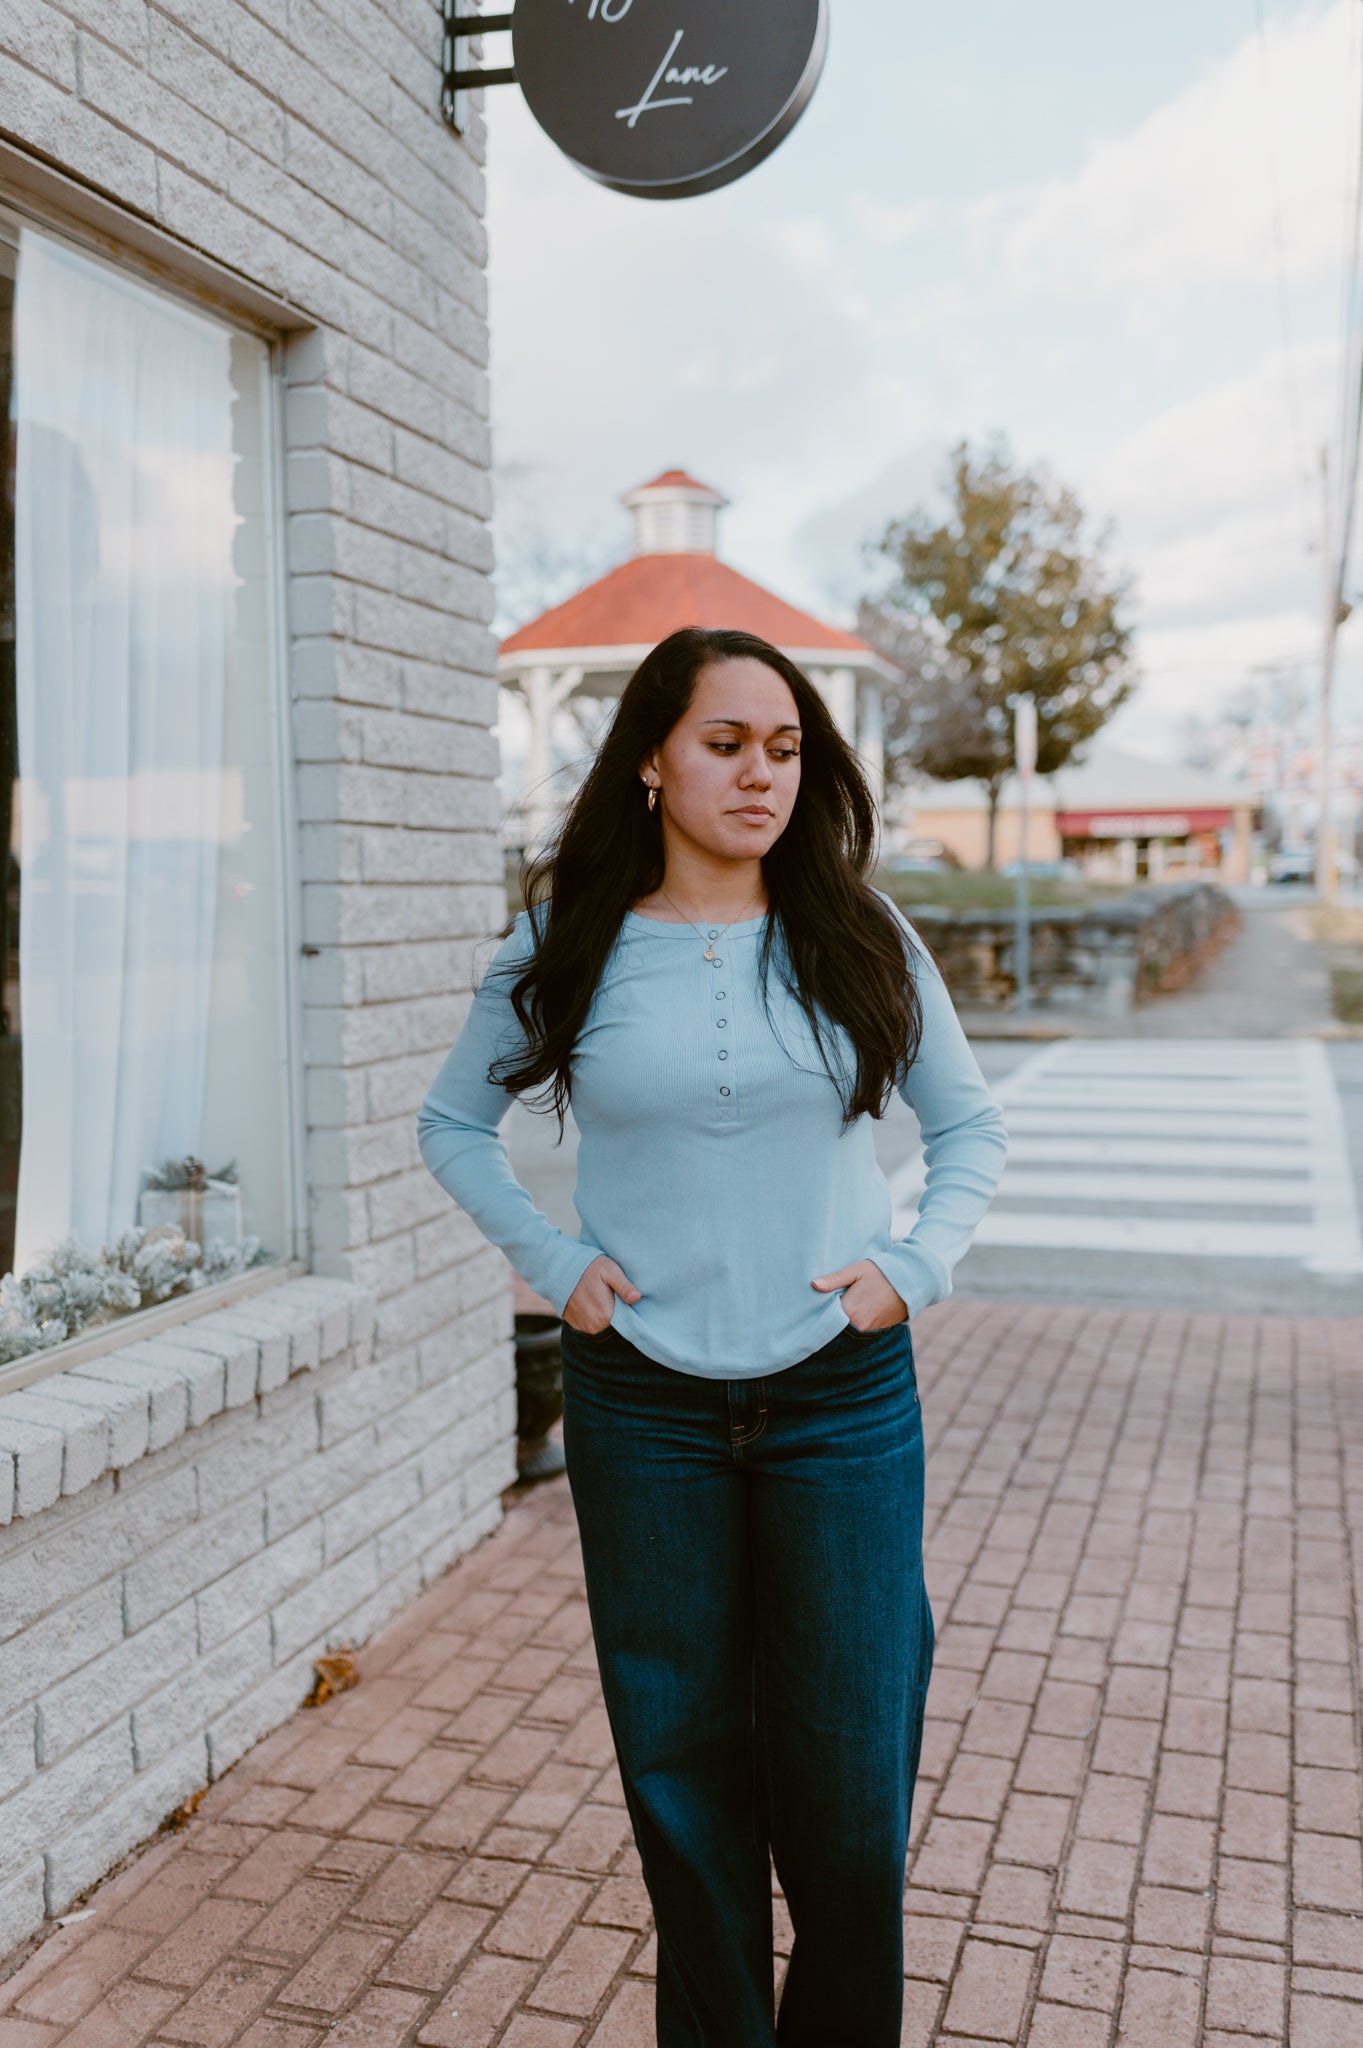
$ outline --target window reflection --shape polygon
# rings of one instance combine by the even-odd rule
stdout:
[[[3,476],[0,480],[0,857],[5,865],[0,890],[0,1273],[12,1270],[21,1129],[22,1078],[20,1060],[18,960],[19,872],[17,859],[15,681],[14,435],[12,416],[14,251],[0,242],[0,424],[3,428]]]
[[[5,417],[15,419],[0,567],[5,595],[0,750],[3,844],[10,848],[0,943],[7,964],[0,1073],[0,1205],[0,1362],[33,1346],[36,1316],[45,1340],[292,1249],[268,502],[268,357],[264,346],[96,261],[26,230],[4,280]]]

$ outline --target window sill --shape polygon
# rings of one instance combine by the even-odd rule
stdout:
[[[8,1370],[29,1373],[20,1392],[8,1376],[0,1393],[0,1524],[35,1514],[92,1484],[107,1471],[118,1472],[227,1409],[240,1407],[348,1350],[364,1361],[372,1350],[375,1308],[372,1296],[348,1282],[298,1274],[299,1268],[276,1266],[131,1316]]]
[[[277,1288],[282,1282],[305,1276],[306,1268],[302,1261],[275,1261],[217,1284],[173,1297],[152,1307],[133,1311],[50,1348],[0,1366],[0,1398],[112,1351],[116,1351],[248,1297]]]

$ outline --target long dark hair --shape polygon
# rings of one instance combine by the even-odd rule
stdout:
[[[549,1085],[561,1128],[570,1097],[574,1048],[626,912],[660,885],[665,868],[660,816],[648,810],[639,766],[685,714],[704,666],[745,658],[759,660],[784,678],[796,702],[803,734],[800,788],[787,826],[761,864],[771,911],[763,937],[760,964],[764,1001],[777,924],[784,940],[783,977],[809,1020],[826,1069],[840,1091],[846,1127],[864,1113],[882,1115],[918,1050],[922,1017],[903,932],[865,878],[875,849],[876,809],[859,764],[813,684],[785,654],[759,637],[742,631],[686,628],[671,634],[646,656],[625,687],[603,741],[553,843],[526,865],[522,886],[534,936],[533,953],[509,993],[526,1038],[524,1052],[493,1064],[489,1077],[517,1094]],[[844,1030],[855,1049],[855,1073],[831,1057],[828,1023]]]

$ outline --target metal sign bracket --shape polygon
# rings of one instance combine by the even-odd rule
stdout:
[[[458,47],[460,40],[511,29],[514,13],[462,15],[457,11],[461,0],[443,0],[442,98],[441,102],[443,118],[457,132],[462,132],[465,124],[460,115],[459,96],[467,91],[516,82],[515,66],[481,69],[460,67]]]

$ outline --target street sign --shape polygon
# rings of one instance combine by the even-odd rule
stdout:
[[[828,0],[516,0],[512,22],[514,73],[532,113],[557,146],[586,174],[622,193],[656,199],[687,197],[711,191],[744,175],[779,145],[807,106],[822,71],[828,35]]]
[[[1019,839],[1015,923],[1015,1014],[1022,1021],[1029,1019],[1031,1006],[1031,981],[1028,822],[1030,789],[1037,758],[1037,712],[1034,697],[1022,696],[1017,700],[1014,711],[1015,764],[1020,787],[1018,814]]]

